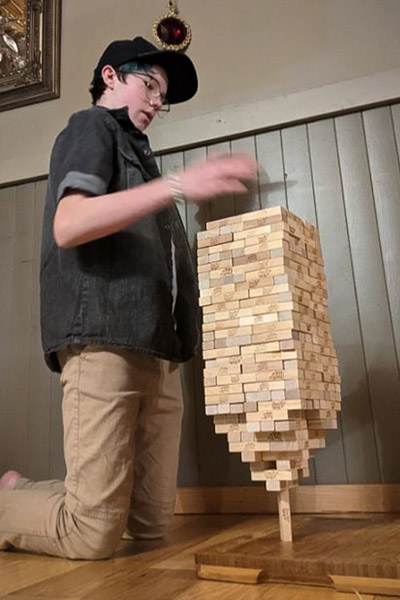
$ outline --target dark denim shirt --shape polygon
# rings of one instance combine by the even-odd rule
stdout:
[[[58,137],[53,148],[44,214],[40,279],[42,341],[47,365],[56,372],[60,369],[55,352],[70,344],[117,346],[130,349],[177,362],[185,361],[192,357],[198,344],[198,288],[186,235],[177,208],[173,206],[151,215],[112,235],[69,249],[60,249],[54,241],[53,222],[58,202],[68,189],[82,190],[94,196],[133,188],[160,175],[146,136],[131,123],[126,108],[111,110],[99,106],[73,114],[68,124]],[[176,279],[178,293],[173,315],[171,236],[175,247]]]

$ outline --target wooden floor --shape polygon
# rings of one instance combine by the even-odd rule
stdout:
[[[389,596],[337,592],[328,588],[273,584],[250,585],[233,583],[224,583],[197,579],[195,570],[194,553],[212,544],[221,542],[243,532],[243,527],[262,532],[272,531],[278,527],[277,516],[202,515],[198,516],[176,516],[169,537],[164,543],[144,542],[138,543],[122,542],[115,557],[111,560],[95,562],[74,561],[12,552],[0,552],[0,600],[39,600],[44,598],[54,600],[170,600],[337,600],[351,600],[356,598],[366,600],[389,600]]]

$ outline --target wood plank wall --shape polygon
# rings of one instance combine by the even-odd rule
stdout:
[[[400,178],[399,155],[400,133],[400,104],[387,106],[313,122],[160,156],[158,160],[162,172],[186,167],[217,152],[245,152],[257,158],[261,166],[256,192],[243,198],[230,197],[199,207],[189,205],[180,209],[194,253],[196,233],[203,229],[206,221],[280,204],[316,225],[320,231],[327,275],[332,326],[343,382],[343,407],[339,430],[328,432],[327,448],[317,453],[310,477],[304,483],[323,484],[400,483],[400,295]],[[38,323],[38,264],[45,181],[0,188],[0,470],[16,468],[36,479],[64,476],[59,380],[47,370],[42,359]],[[239,456],[228,454],[226,439],[215,434],[211,418],[204,416],[201,361],[198,357],[182,369],[186,403],[179,482],[184,487],[250,485],[248,467],[240,462]]]
[[[61,396],[57,377],[50,373],[43,361],[40,343],[39,318],[39,259],[42,215],[46,183],[42,181],[0,189],[0,393],[0,472],[10,468],[17,469],[35,479],[42,479],[64,475],[60,402]]]

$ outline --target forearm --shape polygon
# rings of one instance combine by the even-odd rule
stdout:
[[[54,235],[57,245],[63,248],[68,248],[80,245],[101,238],[119,231],[143,218],[172,204],[171,190],[167,180],[163,179],[158,179],[131,189],[95,197],[87,196],[79,192],[66,195],[59,203],[54,220]]]
[[[173,195],[178,190],[172,188],[178,183],[179,196],[190,202],[200,203],[225,194],[240,194],[249,191],[244,182],[254,181],[257,171],[257,163],[244,155],[227,156],[223,155],[194,166],[184,172],[177,173],[174,184],[166,179],[158,179],[128,190],[94,197],[90,197],[82,192],[72,193],[62,198],[57,209],[54,222],[54,234],[56,242],[60,247],[67,248],[76,246],[114,233],[141,219],[166,207],[173,203]]]

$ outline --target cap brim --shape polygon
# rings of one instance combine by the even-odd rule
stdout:
[[[198,81],[196,71],[192,62],[188,56],[179,52],[172,50],[168,51],[161,51],[145,53],[141,53],[140,56],[135,57],[145,62],[147,61],[151,64],[155,64],[159,65],[166,71],[168,78],[168,89],[167,96],[169,104],[174,104],[186,101],[193,97],[196,93],[198,88]]]

